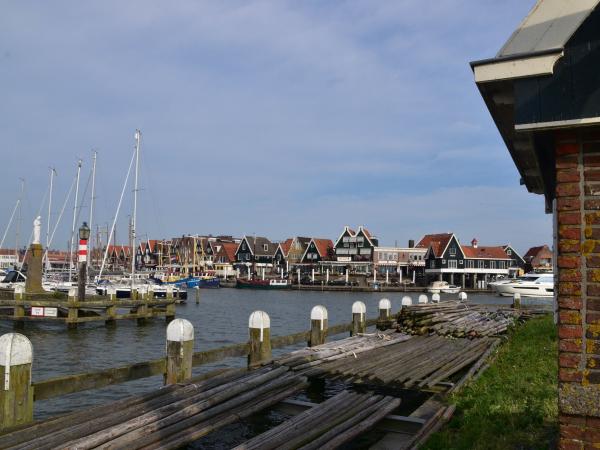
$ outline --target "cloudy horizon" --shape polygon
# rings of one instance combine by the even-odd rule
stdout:
[[[34,216],[40,210],[45,238],[49,167],[57,168],[52,213],[53,227],[75,174],[77,159],[83,158],[80,195],[88,184],[92,149],[98,150],[96,225],[110,226],[131,156],[136,127],[142,130],[138,234],[142,238],[166,238],[188,234],[263,235],[278,241],[297,234],[337,239],[344,226],[365,225],[385,245],[404,244],[425,234],[452,231],[465,243],[476,237],[482,245],[512,244],[521,252],[534,245],[551,244],[551,217],[544,213],[544,198],[527,192],[474,83],[469,61],[493,57],[535,2],[443,0],[430,4],[412,0],[379,3],[360,0],[324,2],[258,1],[189,1],[167,5],[157,2],[8,2],[0,19],[0,81],[4,89],[0,139],[3,152],[0,188],[5,195],[0,214],[0,236],[4,232],[20,189],[19,177],[26,179],[20,242],[27,241]],[[71,204],[67,205],[52,247],[67,248],[73,213]],[[117,225],[117,242],[125,244],[132,189],[129,185]],[[88,219],[90,186],[77,223]],[[14,223],[3,247],[15,246]]]

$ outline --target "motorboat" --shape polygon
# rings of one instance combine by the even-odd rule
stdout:
[[[434,294],[434,293],[437,294],[441,293],[443,289],[449,289],[450,286],[448,282],[444,281],[434,281],[427,287],[427,292]]]
[[[152,290],[155,298],[167,298],[170,289],[173,293],[173,297],[181,301],[187,299],[187,290],[177,287],[177,286],[164,284],[155,279],[145,279],[143,280],[136,280],[133,286],[137,289],[143,286],[145,289]],[[96,294],[104,296],[108,295],[110,288],[113,288],[118,299],[124,299],[131,298],[131,290],[132,286],[130,282],[118,282],[114,283],[107,280],[102,280],[98,282],[96,289]]]
[[[0,283],[0,287],[3,288],[14,289],[15,286],[25,286],[26,279],[26,275],[20,271],[16,270],[11,270],[6,273],[4,279]]]
[[[552,297],[554,294],[554,275],[551,273],[530,273],[521,277],[503,282],[494,283],[492,287],[495,292],[502,296],[512,296],[517,293],[524,297]]]
[[[216,288],[220,287],[220,279],[215,276],[204,275],[197,277],[188,277],[173,281],[166,281],[163,283],[173,285],[179,287],[196,288],[194,287],[203,288]]]
[[[461,289],[459,286],[453,285],[449,285],[446,287],[442,287],[441,290],[442,293],[451,294],[455,294],[459,293]]]

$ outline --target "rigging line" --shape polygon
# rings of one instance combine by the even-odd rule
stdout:
[[[74,177],[69,190],[65,199],[53,230],[45,252],[44,258],[47,258],[49,250],[51,246],[53,239],[61,220],[69,200],[74,187],[76,181],[76,177]]]
[[[12,224],[13,219],[19,205],[21,199],[17,199],[8,223],[4,233],[1,241],[0,242],[0,248],[2,248],[7,234]]]
[[[28,242],[19,270],[22,270],[24,264],[29,250],[30,245],[32,244],[33,238],[33,227],[32,230],[30,234]],[[45,206],[46,198],[48,195],[49,191],[49,187],[48,187],[43,197],[39,207],[36,215],[35,218],[40,217],[41,217],[41,212],[43,207]]]
[[[111,241],[113,236],[116,223],[123,199],[127,185],[128,181],[135,158],[136,153],[134,150],[123,186],[120,196],[116,212],[112,224],[110,233],[107,240],[107,243],[99,273],[96,280],[100,280],[104,269]]]
[[[84,205],[83,204],[84,201],[87,194],[87,191],[89,187],[91,179],[91,171],[90,173],[87,180],[83,194],[81,197],[81,200],[78,207],[75,221],[78,223],[80,218],[82,209]],[[73,238],[75,233],[73,231],[71,235],[70,234],[70,239],[72,239]]]

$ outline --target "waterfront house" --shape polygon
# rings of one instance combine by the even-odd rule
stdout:
[[[234,265],[236,261],[236,252],[238,244],[234,242],[211,242],[211,247],[214,251],[213,264],[213,268],[215,271],[215,275],[226,278],[235,274]]]
[[[18,266],[19,260],[18,253],[13,249],[0,249],[0,269],[11,269]]]
[[[334,245],[334,250],[335,258],[331,265],[337,273],[343,273],[347,268],[353,273],[359,273],[366,274],[370,273],[373,259],[373,249],[378,246],[378,239],[371,234],[365,227],[361,226],[355,231],[348,226],[345,226],[341,234],[336,241]]]
[[[404,248],[400,247],[375,247],[374,250],[373,264],[376,272],[384,276],[391,277],[396,281],[400,282],[410,280],[418,281],[423,277],[425,262],[425,255],[428,249],[414,247],[414,241],[410,241],[408,247]]]
[[[523,257],[521,257],[519,253],[510,245],[504,245],[503,248],[505,252],[510,259],[511,260],[509,270],[509,276],[513,277],[521,275],[525,270],[526,263]]]
[[[316,265],[320,264],[321,262],[332,261],[335,255],[333,243],[331,239],[315,238],[311,238],[307,246],[301,261],[303,264]]]
[[[291,247],[294,240],[293,238],[289,238],[284,241],[279,243],[274,254],[273,263],[277,270],[281,270],[282,269],[286,271],[288,270],[289,261],[288,260],[289,251]]]
[[[242,272],[248,273],[254,267],[255,273],[263,273],[273,267],[273,260],[278,244],[275,244],[265,237],[244,236],[236,249],[236,268]]]
[[[474,288],[484,286],[487,282],[500,276],[505,277],[509,275],[511,260],[505,252],[502,246],[480,246],[477,239],[473,239],[470,246],[461,245],[453,233],[427,234],[419,242],[416,247],[428,249],[425,256],[425,277],[427,283],[437,280],[444,280],[451,284],[458,284],[464,287],[469,286]]]
[[[526,271],[553,271],[553,253],[551,249],[547,245],[543,245],[530,248],[525,255],[524,258],[526,265]]]

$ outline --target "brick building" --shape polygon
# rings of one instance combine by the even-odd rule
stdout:
[[[476,83],[528,190],[545,196],[547,212],[553,212],[555,227],[554,252],[558,283],[555,301],[559,340],[559,393],[560,435],[559,448],[566,449],[600,448],[600,78],[597,73],[600,57],[600,9],[597,0],[538,0],[537,4],[495,58],[472,63]]]

